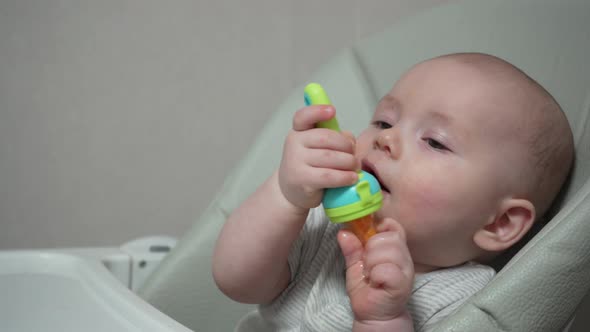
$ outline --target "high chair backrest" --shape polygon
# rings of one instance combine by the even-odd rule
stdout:
[[[436,331],[558,331],[564,327],[590,286],[590,214],[590,125],[588,119],[590,115],[590,2],[583,0],[554,1],[547,0],[491,1],[474,0],[440,6],[404,21],[340,53],[308,79],[322,83],[336,106],[341,126],[358,134],[367,124],[375,105],[404,71],[419,61],[441,54],[470,51],[489,53],[505,59],[523,70],[550,91],[565,111],[574,133],[577,157],[570,184],[564,191],[563,201],[556,208],[557,213],[546,227],[518,253],[486,288],[474,296],[454,314],[439,324]],[[210,258],[215,239],[227,215],[277,167],[281,155],[282,141],[290,126],[293,112],[302,106],[302,83],[269,120],[245,158],[229,176],[209,207],[139,292],[143,297],[161,310],[195,331],[226,331],[232,329],[238,318],[254,307],[234,303],[224,297],[217,289],[211,277]]]

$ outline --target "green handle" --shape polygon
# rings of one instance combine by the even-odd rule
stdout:
[[[307,106],[314,105],[332,105],[330,100],[325,91],[321,85],[317,83],[309,83],[304,89],[304,93],[305,103]],[[316,127],[321,128],[325,128],[334,130],[340,133],[340,128],[336,116],[331,119],[326,121],[321,121],[316,124]]]

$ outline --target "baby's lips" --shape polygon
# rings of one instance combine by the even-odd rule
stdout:
[[[389,193],[389,189],[385,186],[381,180],[374,164],[369,161],[365,159],[363,159],[361,164],[362,170],[363,170],[373,175],[379,183],[381,190]]]

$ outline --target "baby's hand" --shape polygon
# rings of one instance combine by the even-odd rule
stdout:
[[[355,324],[368,325],[384,325],[400,320],[411,327],[411,320],[406,309],[406,304],[411,294],[414,277],[414,266],[406,242],[405,233],[401,225],[392,219],[384,219],[377,227],[378,233],[369,239],[363,249],[359,239],[351,232],[343,230],[338,233],[338,241],[345,259],[347,268],[346,275],[346,285],[355,319]]]
[[[333,106],[319,105],[306,107],[296,112],[293,119],[293,126],[285,141],[282,159],[279,171],[279,185],[282,193],[289,202],[297,207],[307,209],[315,207],[320,204],[323,194],[323,189],[351,185],[357,182],[358,177],[356,170],[360,168],[360,164],[354,155],[354,138],[349,135],[322,128],[315,128],[316,123],[330,119],[336,115]]]

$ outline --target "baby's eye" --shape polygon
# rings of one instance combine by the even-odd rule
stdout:
[[[372,125],[378,129],[388,129],[392,127],[392,125],[386,122],[378,120],[372,122]]]
[[[430,138],[424,138],[424,141],[426,141],[428,145],[434,149],[442,151],[450,151],[450,149],[445,146],[445,145],[434,139]]]

